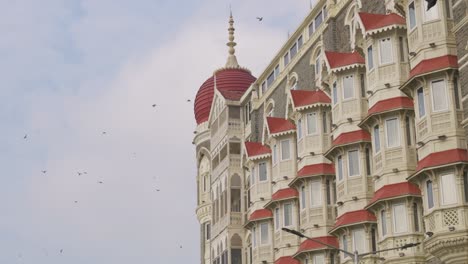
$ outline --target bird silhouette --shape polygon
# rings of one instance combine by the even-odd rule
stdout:
[[[102,181],[98,181],[99,184],[103,184],[103,182]]]
[[[161,189],[156,189],[157,192],[161,191],[159,190]]]
[[[102,132],[103,136],[104,135],[108,133],[105,131]]]
[[[60,254],[64,253],[63,252],[63,249],[60,249]]]
[[[187,99],[187,102],[191,102],[191,99]]]
[[[26,133],[23,138],[23,139],[27,139],[28,135]]]
[[[81,172],[77,172],[79,176],[83,174]]]
[[[40,171],[44,174],[48,171],[45,170]]]
[[[75,200],[74,203],[78,203],[79,202]]]
[[[259,20],[257,21],[262,21],[263,19],[263,17],[257,17],[255,18]]]
[[[158,105],[156,104],[152,104],[152,107],[156,107]]]

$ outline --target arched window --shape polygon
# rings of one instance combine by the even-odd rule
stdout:
[[[231,264],[242,264],[242,241],[241,237],[237,234],[234,234],[231,239]]]

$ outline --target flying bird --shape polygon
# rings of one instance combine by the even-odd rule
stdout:
[[[158,105],[156,104],[152,104],[152,107],[156,107]]]
[[[178,246],[181,248],[182,248],[182,245]]]
[[[104,135],[108,132],[105,131],[103,131],[102,134]]]
[[[98,181],[99,184],[103,184],[103,182],[102,181]]]
[[[191,102],[191,99],[187,99],[187,102]]]
[[[157,192],[161,191],[159,190],[161,189],[156,189]]]
[[[63,249],[60,249],[60,253],[62,254],[63,253]]]
[[[263,19],[263,17],[257,17],[256,18],[258,21],[262,21]]]
[[[79,176],[83,174],[81,172],[77,172]]]
[[[74,203],[78,203],[79,202],[75,200]]]
[[[44,174],[48,171],[45,170],[40,171]]]
[[[28,135],[26,133],[23,138],[23,139],[27,139]]]

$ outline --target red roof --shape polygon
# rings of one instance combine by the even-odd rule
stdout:
[[[272,117],[267,117],[267,123],[270,133],[270,134],[274,134],[288,131],[295,130],[296,128],[296,126],[288,120],[287,119]]]
[[[383,186],[383,187],[376,191],[372,199],[368,205],[367,207],[371,206],[372,205],[376,202],[382,200],[403,196],[410,195],[421,195],[421,191],[418,186],[412,183],[408,182],[400,182],[402,183],[391,184]]]
[[[273,215],[271,211],[267,209],[258,209],[260,210],[256,210],[250,215],[249,220],[250,221],[256,221],[271,218],[273,217]]]
[[[356,210],[358,211],[353,211],[345,213],[339,217],[337,219],[333,228],[331,232],[342,226],[350,225],[365,222],[373,222],[377,221],[375,215],[370,212],[366,210]]]
[[[319,163],[321,164],[316,164],[304,166],[303,168],[298,171],[297,176],[298,177],[304,177],[318,175],[333,175],[335,174],[335,170],[333,165],[328,163]]]
[[[365,29],[365,31],[369,31],[393,25],[401,25],[406,26],[406,20],[402,17],[394,13],[388,14],[373,14],[369,13],[359,12],[359,15],[363,25]]]
[[[285,199],[298,197],[298,192],[296,189],[290,188],[285,188],[279,190],[272,195],[271,201],[276,201],[283,200]]]
[[[432,153],[427,156],[418,162],[416,170],[418,172],[421,170],[428,168],[460,162],[468,162],[468,154],[466,149],[453,149],[444,151]]]
[[[331,69],[339,68],[342,67],[355,64],[365,64],[365,60],[363,56],[356,51],[352,53],[344,53],[325,51],[326,58]]]
[[[414,105],[413,100],[407,97],[399,97],[391,98],[379,101],[371,107],[368,111],[368,115],[372,115],[378,113],[385,112],[396,109],[406,108],[413,109]]]
[[[299,264],[301,263],[297,260],[290,256],[284,256],[286,257],[281,257],[274,262],[274,264]]]
[[[342,145],[363,141],[368,141],[372,140],[370,135],[367,131],[363,130],[358,130],[356,131],[348,132],[340,134],[333,142],[332,145],[336,146],[338,145]]]
[[[307,239],[302,242],[296,254],[301,252],[321,249],[328,248],[327,246],[321,244],[311,240]],[[326,244],[339,248],[339,244],[337,238],[333,236],[324,236],[322,237],[318,237],[314,238],[314,239]]]
[[[331,103],[331,100],[329,96],[321,90],[312,91],[304,90],[291,90],[291,96],[295,107],[299,107],[304,106],[316,104],[318,103],[329,104]]]
[[[239,100],[243,94],[256,79],[248,70],[240,69],[223,69],[216,72],[216,84],[217,88],[226,99],[235,100]],[[214,95],[214,87],[215,79],[213,75],[202,84],[197,93],[194,104],[195,118],[198,125],[208,120]]]
[[[440,70],[447,68],[458,68],[458,62],[457,56],[451,55],[447,55],[443,56],[424,60],[417,64],[410,72],[410,78],[424,74],[425,74]]]
[[[271,153],[271,149],[268,147],[257,142],[245,142],[245,147],[247,154],[248,157],[252,157],[262,155],[269,154]]]

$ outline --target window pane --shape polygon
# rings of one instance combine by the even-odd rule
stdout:
[[[274,72],[270,72],[272,73],[268,76],[267,81],[267,87],[269,88],[274,81],[275,79]]]
[[[336,82],[334,82],[333,85],[333,93],[332,91],[333,97],[333,104],[336,104],[338,101],[337,89]]]
[[[455,100],[456,109],[460,109],[460,102],[458,86],[458,80],[456,77],[453,82],[454,86],[454,90]]]
[[[305,186],[302,186],[301,189],[301,202],[300,200],[301,205],[301,209],[304,209],[305,207],[306,199]]]
[[[302,121],[300,118],[298,121],[297,127],[297,131],[298,139],[301,139],[302,137]]]
[[[277,151],[277,147],[276,143],[273,147],[272,156],[273,165],[275,165],[277,162],[277,154],[276,156]]]
[[[343,235],[342,240],[342,246],[343,250],[347,251],[348,250],[348,246],[347,239],[346,235]],[[345,254],[344,256],[346,256]]]
[[[426,186],[427,196],[428,207],[429,209],[433,207],[434,205],[433,195],[432,180],[431,182],[430,180],[426,182]]]
[[[319,254],[321,255],[315,255],[314,258],[314,262],[312,263],[317,264],[325,264],[325,258],[323,254]]]
[[[360,83],[361,93],[361,97],[366,97],[366,93],[365,80],[364,74],[360,74]]]
[[[342,158],[341,156],[338,156],[337,169],[338,175],[338,179],[341,180],[343,179],[343,173]]]
[[[364,252],[366,252],[366,247],[365,232],[363,229],[353,230],[353,241],[354,247],[353,251]]]
[[[380,39],[380,60],[381,64],[383,64],[392,63],[393,61],[392,47],[391,40],[390,38]]]
[[[438,5],[436,1],[436,5],[432,7],[428,10],[427,9],[428,3],[427,1],[423,1],[424,4],[423,5],[424,21],[429,21],[433,20],[438,19],[439,15],[438,14]]]
[[[315,66],[315,73],[317,76],[320,72],[320,57],[319,55],[316,59]]]
[[[268,223],[261,223],[260,226],[261,242],[261,244],[268,244],[269,240],[269,234],[268,227]]]
[[[424,97],[423,88],[419,88],[417,91],[418,103],[419,117],[421,118],[425,116],[425,104]]]
[[[388,147],[396,147],[400,146],[399,126],[399,121],[396,117],[392,119],[386,120],[387,146]]]
[[[315,30],[320,26],[323,20],[322,13],[321,11],[315,18],[314,23],[315,21]]]
[[[416,25],[416,18],[414,2],[413,2],[409,4],[409,19],[410,29],[413,29]]]
[[[256,246],[256,242],[257,244],[256,237],[256,229],[257,228],[253,227],[252,234],[252,242],[254,249]]]
[[[399,233],[408,231],[407,229],[408,225],[407,221],[407,217],[406,209],[404,204],[393,205],[393,209],[394,227],[395,233]]]
[[[284,65],[287,66],[285,65],[289,64],[289,53],[286,53],[284,56]]]
[[[433,106],[433,110],[436,111],[446,110],[448,108],[447,105],[447,94],[444,80],[440,80],[436,81],[432,81],[432,90]]]
[[[399,37],[399,49],[400,57],[400,61],[403,62],[405,61],[404,43],[403,37]]]
[[[292,205],[288,203],[289,204],[284,204],[284,226],[291,226],[292,224]]]
[[[343,99],[354,98],[353,78],[353,76],[352,75],[348,76],[343,77]]]
[[[321,184],[321,182],[319,181],[312,181],[310,186],[311,194],[311,206],[313,207],[320,206],[322,201]]]
[[[446,205],[453,204],[457,202],[455,189],[456,190],[455,176],[452,174],[448,174],[446,175],[442,175],[441,178],[441,199],[442,197],[441,201],[443,205]]]
[[[323,132],[326,133],[327,133],[327,125],[328,127],[327,118],[327,114],[328,113],[324,112],[322,114],[322,122]]]
[[[411,137],[411,127],[410,118],[411,117],[407,116],[405,118],[405,123],[406,137],[407,145],[410,146],[412,142]]]
[[[298,51],[301,47],[303,43],[303,39],[302,34],[298,39],[297,41],[298,49]]]
[[[318,131],[317,130],[316,113],[311,113],[307,114],[307,129],[309,136],[310,134],[314,134]]]
[[[414,230],[416,231],[420,231],[419,228],[419,215],[418,208],[416,203],[413,203],[413,218]]]
[[[370,152],[369,148],[367,148],[365,149],[366,161],[366,170],[367,176],[370,176],[371,174],[371,167]]]
[[[260,163],[259,164],[259,181],[266,181],[267,179],[267,172],[266,163],[264,162]]]
[[[374,66],[373,63],[374,63],[373,60],[373,51],[372,46],[369,46],[367,50],[367,55],[368,69],[371,70],[372,70]]]
[[[374,128],[374,147],[375,153],[378,153],[380,150],[380,136],[379,127],[377,124]]]
[[[312,35],[314,31],[314,26],[312,21],[311,25],[310,23],[308,29],[309,33],[309,37],[312,36]]]
[[[281,159],[284,160],[290,159],[290,140],[283,140],[285,141],[281,141]]]
[[[382,236],[385,236],[387,233],[386,221],[386,217],[385,210],[382,210],[380,216],[381,220],[381,224]]]
[[[280,226],[280,208],[276,208],[275,211],[275,229],[278,230]]]
[[[292,60],[297,53],[297,45],[295,42],[294,44],[290,49],[289,54],[290,52],[290,59]]]
[[[331,205],[331,195],[332,189],[331,189],[332,187],[330,183],[330,180],[326,180],[326,197],[327,205]]]
[[[352,151],[349,151],[348,154],[348,162],[349,172],[349,176],[355,176],[359,175],[359,160],[358,151],[356,150]]]

